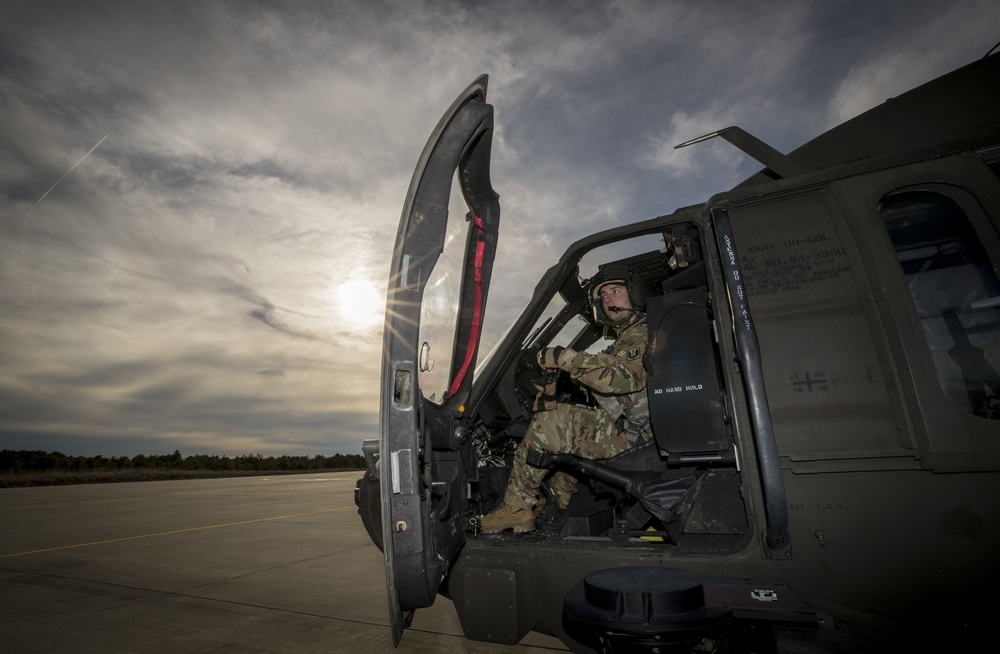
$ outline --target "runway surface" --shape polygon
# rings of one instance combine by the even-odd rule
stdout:
[[[382,555],[369,540],[352,499],[358,472],[340,473],[0,489],[0,642],[5,653],[54,652],[392,652]],[[566,650],[557,639],[533,633],[515,647],[466,640],[451,602],[440,596],[433,607],[417,611],[412,628],[404,633],[398,652],[498,653],[526,654]]]

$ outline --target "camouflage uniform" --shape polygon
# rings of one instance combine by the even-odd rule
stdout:
[[[644,439],[649,430],[648,402],[645,391],[646,375],[642,361],[647,342],[646,319],[642,317],[622,328],[610,350],[599,354],[591,354],[564,349],[559,358],[559,367],[570,374],[572,380],[592,389],[598,409],[559,403],[554,410],[537,413],[516,451],[504,501],[513,507],[530,509],[534,505],[537,491],[548,470],[526,464],[528,449],[571,453],[592,459],[608,458],[628,448],[636,438]],[[550,482],[550,488],[561,505],[567,504],[575,491],[576,479],[567,473],[557,471]]]

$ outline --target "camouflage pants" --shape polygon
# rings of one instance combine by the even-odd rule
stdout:
[[[560,453],[571,453],[592,459],[608,458],[627,449],[629,445],[623,434],[619,433],[612,418],[605,411],[559,403],[554,410],[536,413],[524,438],[517,448],[504,500],[507,504],[522,508],[533,508],[540,484],[550,470],[529,465],[526,460],[529,449]],[[576,478],[564,472],[556,472],[548,485],[559,502],[565,504],[576,491]]]

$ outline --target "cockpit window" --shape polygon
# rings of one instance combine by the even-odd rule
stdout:
[[[522,349],[559,346],[565,347],[574,345],[579,337],[585,333],[593,330],[592,326],[579,314],[580,306],[571,306],[561,295],[556,294],[537,321],[528,336],[522,344]]]
[[[458,323],[458,300],[462,286],[466,236],[469,226],[465,217],[468,209],[459,191],[459,185],[456,179],[452,187],[446,230],[440,248],[440,255],[427,281],[421,306],[418,364],[419,370],[418,378],[420,391],[426,399],[439,404],[443,401],[450,385]]]
[[[581,280],[590,278],[598,272],[600,266],[609,262],[625,259],[639,253],[654,251],[665,251],[664,236],[657,233],[632,238],[607,244],[590,251],[581,258],[578,269]]]
[[[522,344],[522,349],[538,347],[540,342],[547,345],[547,340],[542,337],[550,330],[553,322],[561,315],[565,312],[568,304],[560,295],[556,294],[550,301],[548,305],[536,321],[524,342]]]
[[[985,418],[1000,419],[1000,285],[995,262],[997,238],[981,209],[971,196],[959,189],[940,185],[933,190],[903,190],[886,195],[878,207],[878,214],[895,250],[930,350],[941,386],[948,398],[966,412]]]

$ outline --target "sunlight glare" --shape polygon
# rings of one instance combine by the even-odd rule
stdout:
[[[346,326],[355,331],[367,330],[382,324],[385,306],[385,297],[371,280],[353,279],[333,284],[334,302],[338,317]]]

